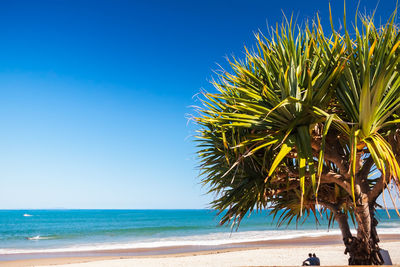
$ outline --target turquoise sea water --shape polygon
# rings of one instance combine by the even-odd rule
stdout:
[[[255,241],[277,239],[284,239],[305,236],[318,236],[338,234],[339,230],[335,227],[328,230],[327,222],[323,219],[320,225],[316,225],[314,220],[310,218],[296,228],[295,224],[278,228],[270,215],[265,212],[252,215],[242,221],[238,231],[232,231],[229,226],[218,226],[218,218],[215,212],[210,210],[0,210],[0,255],[29,252],[59,252],[133,248],[147,248],[165,246],[200,245],[216,245],[248,241]],[[378,233],[400,233],[400,220],[394,210],[390,210],[391,220],[387,215],[385,210],[378,210],[380,221],[378,228]]]

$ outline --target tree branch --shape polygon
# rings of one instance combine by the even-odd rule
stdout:
[[[278,179],[271,181],[271,184],[276,184],[278,187],[275,191],[279,190],[279,193],[285,191],[289,191],[287,190],[293,189],[299,186],[299,182],[298,180],[299,174],[294,172],[288,171],[288,173],[282,173],[278,175]],[[342,175],[332,171],[329,171],[329,172],[321,174],[321,178],[320,182],[323,184],[332,183],[336,184],[342,188],[350,195],[352,194],[351,191],[351,186]],[[290,183],[288,186],[287,183],[288,181],[286,180],[288,176],[293,178],[291,179],[289,178]],[[309,174],[306,174],[306,177],[310,178]],[[282,185],[282,188],[279,188],[279,185]]]
[[[370,172],[370,170],[374,163],[372,156],[371,156],[367,158],[361,168],[358,174],[361,179],[362,180],[366,180],[367,177]]]
[[[331,172],[321,174],[321,183],[334,183],[338,185],[344,189],[347,193],[351,195],[351,185],[344,179],[343,175],[330,171]]]
[[[329,161],[336,165],[339,170],[340,174],[347,180],[350,176],[348,172],[348,165],[346,160],[336,151],[328,147],[330,146],[328,144],[326,147],[325,145],[324,158],[325,161]],[[311,144],[312,148],[317,152],[319,153],[321,145],[319,141],[315,140],[313,140]]]
[[[381,176],[376,183],[372,189],[372,190],[369,191],[367,195],[368,197],[369,203],[374,203],[380,194],[385,190],[387,186],[388,174],[386,174],[385,178],[382,174]]]

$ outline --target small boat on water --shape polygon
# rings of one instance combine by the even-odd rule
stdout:
[[[33,216],[33,215],[25,213],[25,214],[22,215],[25,217],[29,217]]]

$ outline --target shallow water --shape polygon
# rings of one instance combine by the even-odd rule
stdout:
[[[315,219],[309,218],[296,228],[296,224],[277,228],[272,216],[266,212],[254,214],[242,221],[238,231],[232,231],[229,226],[218,226],[218,218],[215,211],[207,210],[0,210],[0,254],[4,254],[28,252],[56,252],[135,248],[148,248],[164,246],[203,245],[216,245],[252,241],[284,239],[307,236],[317,236],[332,235],[340,233],[336,226],[329,230],[326,219],[320,219],[320,224],[316,226]],[[400,220],[394,210],[390,210],[391,220],[387,215],[385,210],[378,210],[380,221],[377,233],[400,234]]]

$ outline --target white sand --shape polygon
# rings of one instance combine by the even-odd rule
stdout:
[[[83,263],[58,265],[56,266],[75,267],[111,267],[134,266],[188,266],[192,267],[199,266],[204,266],[208,267],[215,266],[261,266],[265,265],[292,266],[299,266],[307,257],[309,252],[315,253],[320,258],[322,266],[333,265],[347,265],[348,256],[344,254],[344,245],[317,245],[311,246],[284,248],[263,248],[226,252],[210,252],[210,254],[195,255],[191,254],[183,256],[169,256],[143,257],[124,259],[116,259],[110,260],[94,261]],[[380,247],[389,251],[393,264],[400,265],[400,242],[381,242]]]

